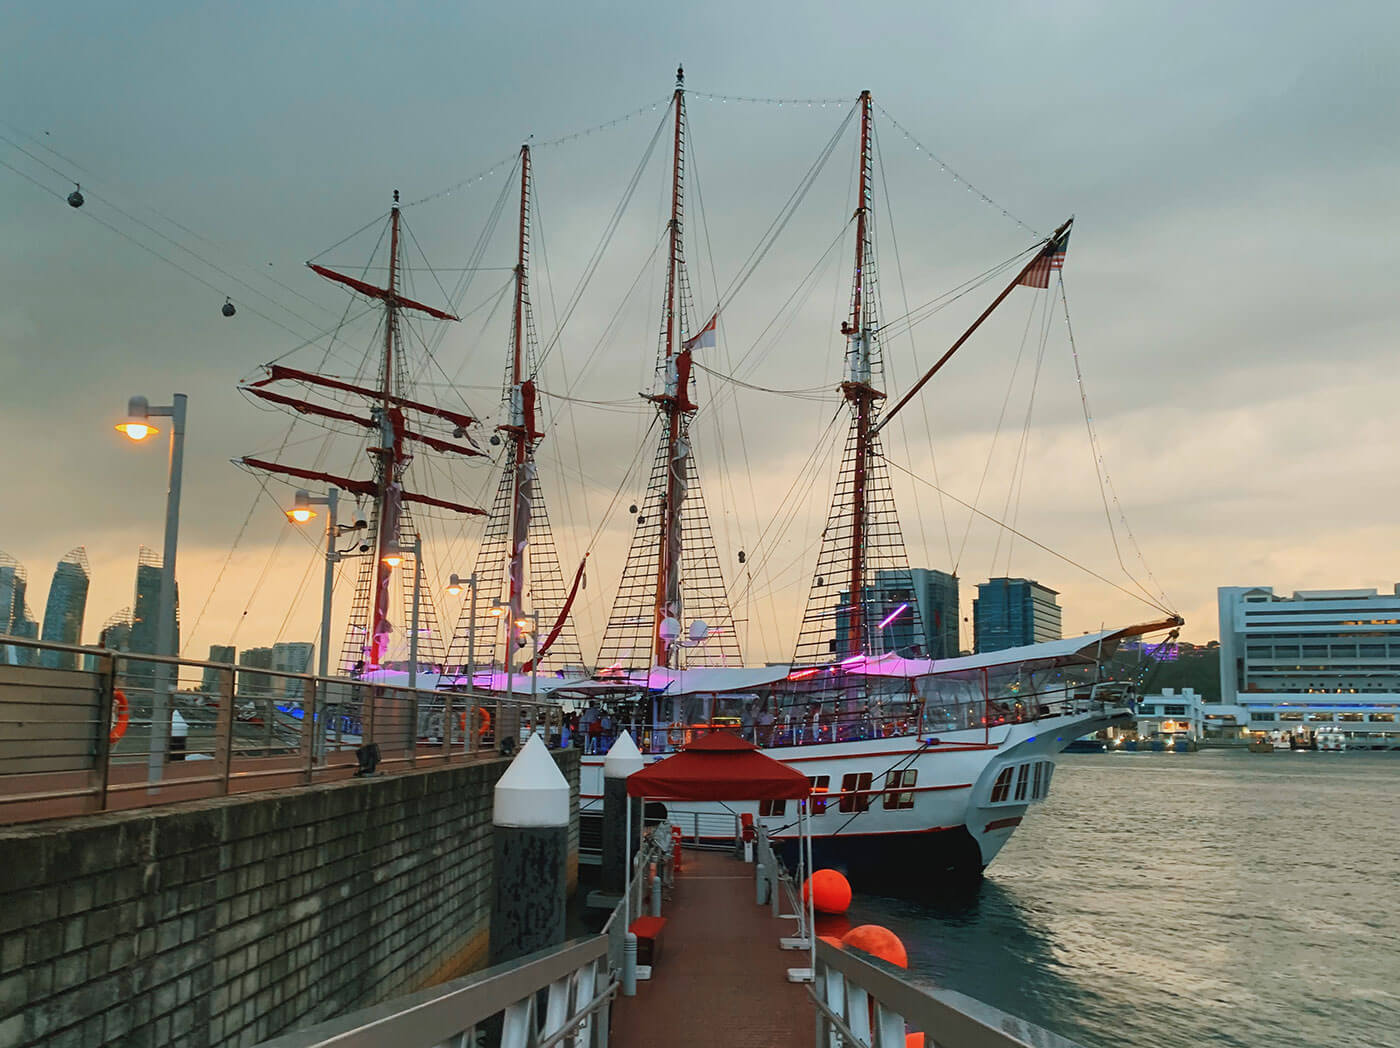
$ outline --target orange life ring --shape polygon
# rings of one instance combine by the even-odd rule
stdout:
[[[685,730],[683,725],[678,722],[671,725],[667,733],[667,738],[671,745],[678,746],[684,743],[685,739]]]
[[[491,723],[491,717],[489,712],[483,707],[478,706],[477,711],[479,723],[477,729],[478,736],[482,736],[490,729]],[[458,714],[458,722],[459,728],[464,734],[467,730],[466,723],[466,712],[464,711]]]
[[[109,745],[115,745],[125,734],[129,725],[130,715],[129,703],[123,692],[119,690],[113,690],[113,714],[115,719],[109,730]]]

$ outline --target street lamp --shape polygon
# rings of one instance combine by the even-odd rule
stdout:
[[[407,550],[396,544],[387,548],[381,559],[390,569],[396,569],[403,563],[405,553],[411,552],[415,571],[411,607],[409,667],[408,688],[417,688],[419,629],[419,610],[420,606],[422,573],[421,568],[421,536],[415,535],[412,546]]]
[[[471,592],[469,611],[468,642],[466,672],[469,690],[474,689],[474,659],[475,625],[477,605],[477,576],[474,571],[465,581],[456,573],[451,574],[446,592],[454,596],[459,595],[464,586],[469,587]]]
[[[318,664],[318,677],[329,677],[329,653],[333,587],[334,579],[334,566],[342,558],[334,545],[342,529],[337,524],[337,514],[339,490],[330,486],[325,496],[312,496],[309,491],[302,489],[296,490],[293,507],[285,512],[289,520],[298,524],[305,524],[317,515],[312,506],[327,506],[327,517],[320,645]]]
[[[156,655],[177,657],[175,610],[176,560],[187,400],[186,394],[175,393],[170,405],[152,407],[145,396],[129,397],[127,420],[115,427],[137,443],[159,431],[148,421],[153,417],[168,417],[172,420],[167,501],[162,566],[162,581],[158,604]],[[152,675],[153,689],[151,730],[148,761],[148,782],[158,782],[162,779],[169,735],[169,692],[173,690],[170,664],[157,662]]]
[[[516,620],[515,625],[523,634],[527,632],[525,627],[530,626],[528,634],[532,639],[531,677],[531,703],[537,702],[537,676],[539,657],[539,630],[538,609],[526,613],[526,617]]]

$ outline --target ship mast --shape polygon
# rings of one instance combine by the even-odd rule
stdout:
[[[871,444],[870,436],[875,400],[885,395],[872,387],[870,302],[863,292],[869,254],[869,234],[871,158],[870,125],[872,102],[868,89],[860,95],[861,119],[858,204],[856,215],[856,237],[851,317],[840,329],[847,337],[847,376],[841,388],[854,416],[856,450],[852,494],[852,530],[849,571],[850,607],[847,650],[853,652],[863,651],[864,619],[867,467]]]
[[[717,314],[697,331],[688,330],[691,306],[684,247],[684,207],[687,134],[683,69],[678,68],[673,96],[673,146],[665,292],[661,318],[657,384],[646,398],[656,406],[661,433],[646,494],[636,512],[636,529],[600,649],[599,666],[631,669],[687,665],[741,665],[742,658],[713,534],[703,500],[689,425],[698,408],[691,395],[693,350],[715,345]],[[685,638],[665,629],[684,617],[690,621]]]
[[[453,656],[482,650],[482,638],[487,638],[488,661],[495,663],[496,645],[505,639],[501,661],[508,686],[525,633],[522,626],[528,573],[531,609],[537,614],[550,616],[539,623],[543,638],[537,638],[531,661],[520,666],[519,672],[527,672],[535,659],[553,658],[555,667],[580,669],[583,659],[569,612],[584,570],[580,564],[572,591],[567,594],[533,453],[544,435],[537,418],[538,393],[534,377],[534,330],[529,296],[530,216],[533,169],[530,146],[521,146],[517,257],[511,328],[503,392],[507,415],[492,443],[507,441],[500,480],[473,574],[487,601],[477,609],[474,621],[470,604],[464,608],[453,641]],[[491,605],[504,594],[506,621],[493,617],[502,610]]]
[[[674,360],[677,312],[681,309],[677,285],[678,269],[683,261],[682,218],[683,214],[684,144],[684,105],[683,68],[678,67],[673,99],[674,119],[671,217],[669,224],[669,243],[664,324],[664,355],[665,395],[658,401],[666,417],[667,442],[674,456],[681,445],[683,416],[696,409],[685,403],[684,390],[679,389],[679,371]],[[666,470],[666,486],[661,516],[653,637],[653,662],[659,666],[666,666],[669,646],[661,634],[662,621],[680,612],[681,502],[684,496],[682,476],[674,465]],[[687,365],[690,351],[684,350]]]
[[[399,548],[400,479],[403,465],[402,444],[395,422],[395,409],[392,403],[394,355],[397,320],[397,290],[400,222],[399,191],[394,189],[391,213],[391,230],[387,294],[385,300],[385,334],[380,404],[373,413],[380,426],[381,444],[370,450],[376,460],[379,514],[368,664],[372,666],[381,666],[391,630],[388,614],[392,569],[385,559]],[[421,570],[416,562],[413,570]]]

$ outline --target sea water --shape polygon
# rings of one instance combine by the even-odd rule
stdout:
[[[854,923],[884,923],[904,939],[914,980],[965,992],[1088,1047],[1173,1048],[1177,1046],[1400,1046],[1400,754],[1285,752],[1266,754],[1212,750],[1189,754],[1072,755],[1061,758],[1047,802],[1034,807],[991,867],[974,901],[942,908],[857,896],[850,914]]]

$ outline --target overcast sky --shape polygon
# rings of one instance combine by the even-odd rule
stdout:
[[[1124,566],[1187,617],[1186,639],[1216,638],[1216,586],[1391,587],[1400,575],[1392,555],[1399,504],[1394,457],[1400,7],[1393,4],[1183,3],[549,5],[13,2],[0,9],[0,442],[1,548],[27,566],[37,613],[57,558],[83,544],[94,567],[84,640],[131,598],[138,546],[161,547],[165,446],[131,447],[112,431],[130,394],[191,396],[179,569],[186,652],[313,638],[319,617],[318,552],[280,516],[289,488],[260,485],[228,460],[280,445],[288,420],[247,404],[235,383],[337,323],[351,299],[302,264],[387,210],[390,189],[402,190],[407,223],[450,293],[508,183],[513,154],[528,135],[537,142],[536,323],[547,344],[660,120],[678,60],[686,64],[691,136],[690,274],[703,320],[865,87],[880,105],[879,275],[884,317],[895,318],[1016,254],[1040,234],[1077,215],[1064,282],[1099,448],[1133,537],[1110,507]],[[886,436],[892,459],[950,492],[1130,591],[1100,499],[1070,347],[1056,298],[1031,401],[1046,292],[1019,291]],[[541,373],[542,384],[593,404],[553,402],[542,470],[565,564],[592,550],[581,623],[586,653],[595,648],[620,571],[641,482],[623,480],[648,417],[629,401],[650,384],[661,295],[660,269],[645,263],[665,225],[665,146],[642,171],[634,197]],[[818,468],[790,527],[771,526],[838,402],[723,389],[704,379],[696,449],[726,571],[744,548],[763,569],[735,590],[753,659],[789,655],[834,475]],[[838,379],[849,265],[853,126],[761,267],[727,306],[713,366],[768,389],[831,389]],[[896,490],[912,563],[959,572],[966,617],[976,583],[995,574],[1030,575],[1060,591],[1067,633],[1148,618],[1150,607],[983,521],[898,472]],[[493,310],[514,254],[509,216],[489,239],[460,309],[476,312],[446,333],[423,328],[437,363],[418,365],[424,393],[494,412],[506,343],[503,311]],[[901,393],[1000,289],[990,283],[885,346],[888,391]],[[470,570],[479,530],[441,517],[425,522],[433,577]],[[494,483],[486,467],[455,465],[420,482],[439,496],[488,500]],[[368,319],[343,330],[328,367],[348,375],[375,335]],[[350,269],[370,262],[378,224],[324,256]],[[363,472],[352,448],[303,446],[335,469]],[[437,305],[445,299],[414,249],[414,292]],[[81,212],[62,203],[75,181],[89,197]],[[326,343],[286,359],[316,365]],[[550,142],[626,116],[573,142]]]

